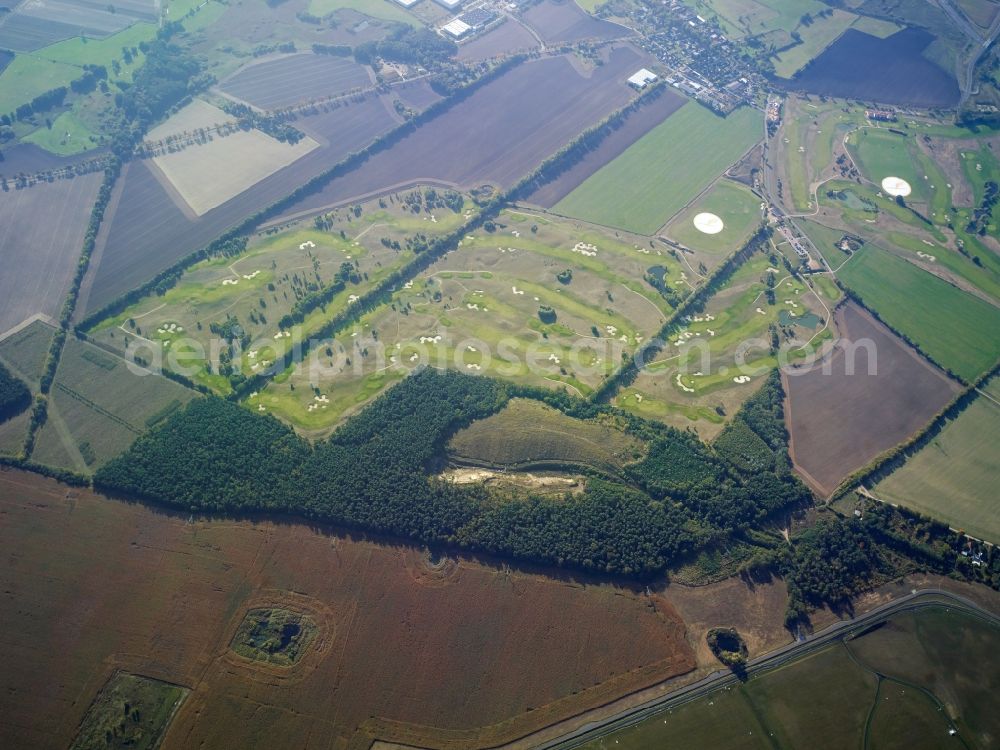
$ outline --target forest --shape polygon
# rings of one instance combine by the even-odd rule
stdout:
[[[638,577],[652,576],[702,546],[757,523],[772,513],[810,501],[809,491],[779,461],[780,470],[746,472],[720,457],[690,434],[629,416],[630,430],[650,444],[646,458],[628,468],[628,482],[591,477],[583,494],[557,497],[489,490],[481,486],[452,484],[432,477],[450,436],[473,421],[495,413],[522,390],[488,378],[425,369],[404,380],[349,420],[329,439],[313,446],[272,417],[256,415],[235,404],[216,398],[197,399],[96,473],[96,489],[203,512],[282,512],[433,544],[455,545],[515,559]],[[609,410],[561,394],[550,401],[584,413]],[[770,433],[778,429],[762,420]]]
[[[31,403],[31,393],[25,384],[10,373],[4,366],[0,363],[0,423],[24,411]]]

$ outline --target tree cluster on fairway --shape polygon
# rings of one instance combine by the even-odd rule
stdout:
[[[651,575],[712,539],[722,537],[808,495],[804,487],[788,475],[742,474],[716,457],[692,436],[667,427],[631,418],[636,434],[650,442],[649,456],[630,469],[629,483],[591,478],[582,494],[557,497],[487,490],[484,486],[457,485],[430,477],[452,435],[475,420],[494,414],[522,391],[495,380],[427,369],[404,380],[343,425],[330,439],[313,447],[270,416],[261,417],[223,399],[200,399],[169,418],[161,428],[139,439],[128,452],[104,466],[95,477],[96,488],[166,503],[187,509],[224,512],[281,511],[430,543],[453,544],[512,558],[634,576]],[[551,399],[555,403],[576,401],[564,396]],[[584,412],[611,408],[588,406]]]
[[[31,403],[31,395],[29,390],[23,382],[13,376],[7,369],[0,365],[0,423],[24,411]]]

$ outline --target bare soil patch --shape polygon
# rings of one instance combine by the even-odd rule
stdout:
[[[470,189],[485,183],[507,188],[582,131],[629,101],[634,94],[624,81],[643,59],[631,46],[613,49],[607,62],[584,76],[564,57],[553,57],[525,63],[486,85],[455,106],[365,162],[356,169],[290,208],[286,216],[304,215],[352,200],[419,182],[444,183]]]
[[[529,8],[522,16],[522,20],[537,32],[546,43],[572,42],[587,39],[613,39],[631,36],[631,31],[619,25],[595,18],[584,11],[572,0],[545,0]]]
[[[79,308],[88,312],[101,307],[121,294],[134,288],[183,257],[207,244],[247,216],[293,191],[313,176],[335,165],[349,153],[363,146],[395,124],[395,119],[380,98],[367,96],[362,102],[297,119],[296,126],[322,145],[308,156],[276,172],[234,198],[198,217],[187,218],[145,162],[133,161],[124,170],[100,233],[91,270],[82,292]]]
[[[280,109],[311,100],[327,98],[372,85],[367,69],[348,58],[309,54],[296,54],[247,66],[223,82],[219,88],[224,92],[264,110]]]
[[[483,60],[520,51],[531,51],[538,48],[538,41],[522,24],[513,19],[508,21],[484,34],[464,44],[459,48],[458,59],[464,61],[474,61]]]
[[[0,570],[6,605],[0,609],[0,627],[5,634],[5,667],[0,673],[0,710],[18,722],[0,722],[0,747],[67,748],[92,699],[118,668],[192,689],[168,728],[161,747],[311,746],[320,735],[336,747],[368,747],[374,738],[421,746],[497,744],[692,669],[695,664],[682,621],[668,600],[612,584],[553,578],[465,560],[434,560],[418,549],[356,540],[291,523],[191,519],[107,499],[20,471],[0,471],[0,544],[15,563]],[[242,659],[230,652],[229,643],[249,609],[267,607],[307,613],[322,633],[292,669]]]
[[[542,186],[528,197],[528,201],[546,208],[551,208],[598,170],[618,157],[630,146],[680,108],[687,100],[667,89],[655,99],[630,114],[623,124],[603,139],[596,149],[592,150],[556,179]]]
[[[790,453],[796,468],[810,486],[823,497],[829,497],[844,478],[925,425],[961,388],[858,306],[848,303],[837,309],[834,315],[836,325],[843,338],[857,347],[852,374],[848,374],[851,356],[840,347],[823,363],[819,363],[807,371],[785,369],[782,377],[786,393],[786,419],[791,435]],[[868,350],[873,352],[874,374],[870,374]]]
[[[79,258],[89,218],[103,174],[95,173],[68,180],[39,184],[30,188],[0,192],[0,296],[0,334],[37,313],[58,316]]]

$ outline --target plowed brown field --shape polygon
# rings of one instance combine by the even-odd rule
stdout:
[[[445,559],[434,565],[421,550],[352,539],[302,525],[274,521],[194,520],[112,500],[16,470],[0,471],[0,542],[6,563],[0,570],[0,641],[5,659],[0,675],[0,747],[66,748],[93,698],[115,668],[183,685],[192,690],[168,728],[162,747],[368,747],[375,738],[428,747],[484,746],[507,740],[695,667],[681,618],[666,600],[609,584],[560,580],[470,561]],[[244,660],[226,647],[248,608],[278,606],[309,614],[320,630],[309,651],[291,668]]]

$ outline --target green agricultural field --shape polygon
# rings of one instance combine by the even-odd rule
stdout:
[[[0,362],[15,376],[27,384],[33,394],[37,394],[41,377],[55,331],[53,327],[39,321],[35,321],[25,328],[0,341]],[[17,455],[21,452],[26,438],[30,420],[30,409],[0,424],[0,454],[11,456]]]
[[[861,636],[832,645],[784,665],[647,718],[636,724],[583,745],[586,750],[644,750],[651,747],[747,748],[950,747],[949,731],[955,728],[967,747],[989,747],[1000,728],[994,704],[998,684],[991,656],[1000,645],[1000,631],[990,624],[952,608],[936,607],[895,616]]]
[[[754,36],[774,30],[791,30],[799,25],[801,17],[806,13],[814,14],[824,10],[825,6],[817,0],[694,0],[693,5],[703,17],[717,16],[739,36]]]
[[[992,366],[1000,355],[1000,309],[969,294],[899,258],[873,245],[868,245],[850,259],[838,272],[839,279],[853,290],[890,326],[917,344],[924,353],[941,366],[951,370],[963,379],[970,381]]]
[[[795,29],[801,38],[802,42],[780,53],[774,62],[775,72],[779,77],[790,78],[820,54],[847,30],[859,18],[853,14],[834,9],[832,15],[816,18],[808,25],[799,23]]]
[[[270,412],[307,431],[329,430],[346,415],[421,364],[510,379],[535,386],[566,388],[578,395],[586,395],[621,365],[622,358],[656,333],[674,308],[654,282],[674,301],[691,289],[681,263],[644,237],[622,238],[607,232],[540,215],[506,211],[496,221],[494,232],[483,228],[398,291],[386,303],[363,316],[355,328],[337,335],[336,340],[314,348],[309,360],[280,376],[249,404],[255,409]]]
[[[61,468],[88,473],[125,450],[142,434],[194,398],[196,393],[158,374],[134,372],[125,361],[89,343],[68,337],[49,397],[48,418],[38,434],[32,458],[37,462]]]
[[[618,405],[641,416],[661,420],[682,430],[693,426],[704,440],[713,439],[744,401],[759,388],[761,381],[779,362],[771,350],[771,329],[772,324],[782,345],[792,351],[810,341],[817,347],[829,334],[824,323],[827,313],[813,291],[801,281],[791,278],[780,262],[774,264],[768,255],[759,254],[743,264],[707,302],[703,311],[686,320],[668,336],[666,348],[639,375],[633,385],[623,390],[617,401]],[[774,305],[768,303],[766,281],[771,275],[775,279]]]
[[[615,474],[627,463],[640,459],[644,451],[643,445],[613,424],[574,419],[537,401],[515,399],[499,413],[486,419],[475,422],[454,436],[448,446],[448,454],[452,461],[461,464],[484,465],[489,467],[530,469],[534,465],[580,465]]]
[[[0,75],[0,113],[12,112],[16,107],[51,89],[69,85],[70,81],[80,77],[83,73],[82,66],[88,64],[110,67],[112,60],[122,58],[122,47],[137,47],[140,43],[151,40],[156,35],[156,25],[147,23],[138,23],[103,40],[75,37],[29,53],[18,53],[14,60]],[[144,55],[140,52],[133,60],[132,65],[125,65],[121,59],[122,73],[113,77],[130,80],[132,71],[143,61]]]
[[[757,109],[741,108],[724,119],[695,102],[690,102],[626,150],[623,154],[590,177],[554,207],[556,212],[612,227],[618,227],[643,234],[652,234],[673,216],[683,209],[762,137],[762,115]]]
[[[15,375],[31,386],[32,390],[37,390],[55,331],[54,327],[40,321],[36,321],[0,342],[0,361]]]
[[[473,215],[476,207],[462,199],[459,211],[441,205],[429,210],[422,191],[412,191],[362,205],[357,216],[352,209],[342,209],[322,217],[323,226],[304,222],[279,233],[256,236],[241,256],[205,259],[185,272],[178,283],[163,295],[150,294],[115,317],[101,322],[89,332],[99,343],[117,349],[123,356],[162,360],[164,365],[224,394],[232,390],[228,375],[239,374],[249,377],[283,356],[287,347],[307,337],[412,258],[428,239],[451,232]],[[339,280],[347,279],[342,290],[308,313],[293,331],[279,324],[300,300]]]
[[[986,395],[980,395],[955,419],[947,424],[936,437],[874,488],[875,494],[882,499],[907,507],[943,521],[976,537],[1000,543],[1000,520],[996,505],[996,478],[1000,469],[1000,456],[996,448],[996,437],[1000,432],[1000,379],[994,378],[983,390]]]
[[[718,181],[704,196],[679,214],[666,228],[665,235],[696,252],[692,264],[703,263],[709,271],[726,257],[741,248],[762,222],[761,201],[750,189],[739,183],[723,178]],[[717,234],[707,234],[694,227],[694,217],[703,212],[715,214],[723,220],[724,228]]]
[[[128,748],[135,750],[155,750],[178,706],[189,692],[186,688],[141,676],[118,672],[111,679],[91,705],[70,750],[87,750],[98,747],[111,749]]]

